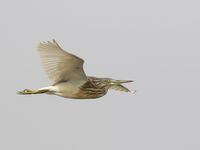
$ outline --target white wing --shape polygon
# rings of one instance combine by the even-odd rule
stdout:
[[[80,58],[63,50],[57,43],[54,39],[53,42],[41,43],[38,45],[37,50],[40,56],[42,64],[49,78],[55,83],[63,81],[75,80],[78,81],[86,81],[87,79],[83,69],[83,65],[84,61]]]

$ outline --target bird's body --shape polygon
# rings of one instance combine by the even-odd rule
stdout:
[[[38,90],[45,90],[49,91],[44,93],[53,94],[67,98],[80,99],[97,98],[98,98],[105,95],[107,93],[108,89],[107,83],[106,82],[102,83],[101,81],[103,80],[101,78],[89,77],[88,76],[88,81],[84,83],[72,83],[69,81],[61,82],[48,87],[42,88]]]
[[[88,81],[82,85],[79,89],[78,93],[79,97],[81,97],[88,98],[86,97],[93,98],[98,98],[104,96],[107,92],[109,88],[109,81],[106,80],[110,80],[105,78],[88,77]]]
[[[23,91],[19,92],[19,94],[42,94],[40,93],[52,94],[67,98],[80,99],[88,99],[97,98],[101,97],[105,95],[109,89],[113,89],[128,92],[135,93],[120,84],[124,83],[133,82],[130,80],[116,80],[109,78],[99,78],[88,76],[86,76],[83,70],[83,63],[84,61],[80,58],[63,50],[57,43],[54,39],[53,42],[41,43],[39,44],[37,49],[41,58],[43,66],[49,78],[55,82],[50,86],[38,89],[39,90],[32,90],[26,89]]]

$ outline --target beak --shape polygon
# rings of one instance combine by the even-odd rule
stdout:
[[[117,84],[121,84],[124,83],[135,82],[132,80],[115,80],[111,83]]]

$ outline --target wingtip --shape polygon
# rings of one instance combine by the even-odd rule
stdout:
[[[52,39],[54,45],[55,44],[58,48],[62,49],[58,43],[57,43],[55,39]]]
[[[37,46],[37,48],[38,50],[43,47],[52,46],[53,45],[61,49],[62,49],[56,41],[55,39],[52,39],[52,41],[48,41],[44,42],[44,41],[39,43]]]

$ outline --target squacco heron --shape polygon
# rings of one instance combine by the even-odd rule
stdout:
[[[18,92],[18,94],[26,95],[29,94],[42,94],[40,93],[52,94],[67,98],[80,99],[89,99],[98,98],[103,96],[107,93],[109,89],[119,90],[121,91],[134,93],[137,91],[131,91],[127,88],[120,84],[124,83],[133,82],[132,80],[117,80],[110,78],[99,78],[88,76],[84,73],[83,66],[84,60],[62,49],[54,39],[53,42],[48,42],[38,44],[37,50],[40,56],[42,64],[49,79],[53,81],[53,84],[50,86],[42,88],[35,90],[26,89],[22,91]]]

